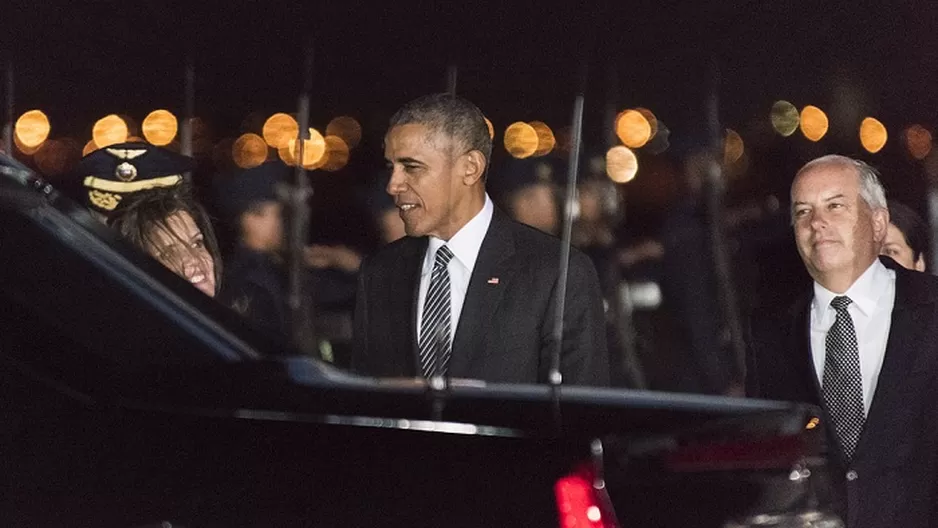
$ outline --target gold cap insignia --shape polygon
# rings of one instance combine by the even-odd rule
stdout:
[[[122,196],[111,193],[99,191],[93,189],[89,191],[89,199],[92,204],[101,209],[108,211],[113,211],[117,206]]]
[[[126,182],[131,181],[135,179],[138,173],[136,167],[130,163],[125,161],[121,163],[116,167],[115,172],[115,176],[122,181]]]
[[[142,155],[148,151],[145,149],[128,149],[106,148],[106,151],[112,155],[120,159],[128,160],[133,159]]]

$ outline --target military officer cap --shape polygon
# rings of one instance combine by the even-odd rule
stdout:
[[[509,159],[502,167],[500,171],[490,179],[491,192],[504,198],[516,191],[532,186],[541,184],[556,185],[565,179],[565,175],[562,161],[552,157],[546,157],[519,159]]]
[[[183,183],[183,173],[190,171],[195,167],[194,159],[163,148],[140,142],[131,142],[112,145],[97,150],[83,157],[78,165],[77,170],[86,191],[86,198],[90,208],[107,216],[111,214],[124,196],[150,189],[172,187]]]
[[[273,160],[249,169],[242,169],[236,170],[218,180],[217,186],[219,199],[218,204],[228,218],[233,219],[238,217],[254,204],[262,202],[278,200],[277,190],[278,184],[288,182],[293,170],[282,162],[278,160]]]

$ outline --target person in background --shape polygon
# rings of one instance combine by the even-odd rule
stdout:
[[[271,299],[263,310],[247,308],[246,316],[267,331],[281,337],[289,333],[288,280],[285,258],[283,208],[278,196],[278,187],[288,181],[293,169],[278,161],[270,161],[253,168],[239,170],[219,178],[217,183],[218,203],[235,238],[235,247],[226,259],[223,296],[227,301],[237,303],[239,299]],[[304,259],[309,271],[306,276],[305,291],[313,296],[316,321],[315,328],[320,339],[330,340],[333,344],[351,342],[351,322],[357,272],[361,262],[359,253],[343,246],[309,245],[304,250]]]
[[[499,172],[491,177],[489,185],[495,201],[503,209],[516,221],[530,226],[549,234],[558,235],[561,227],[560,212],[560,205],[557,195],[556,183],[562,175],[559,161],[548,158],[533,158],[519,159],[511,158],[504,165]]]
[[[881,254],[890,257],[905,268],[921,271],[926,271],[925,255],[928,249],[928,227],[924,220],[911,208],[895,200],[889,200],[888,205],[890,221],[887,231]]]
[[[151,190],[144,193],[134,193],[121,200],[119,205],[110,213],[107,224],[115,229],[127,240],[153,257],[207,295],[215,297],[220,281],[222,266],[219,249],[211,223],[205,211],[192,197],[185,186],[177,186]]]
[[[96,218],[105,223],[124,199],[149,190],[171,188],[183,183],[183,174],[192,170],[195,165],[194,159],[163,148],[140,142],[129,142],[109,146],[94,151],[83,157],[77,166],[75,172],[82,185],[82,200]]]

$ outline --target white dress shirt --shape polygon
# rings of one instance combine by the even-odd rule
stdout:
[[[483,209],[447,241],[431,236],[422,265],[417,308],[417,335],[419,339],[422,322],[423,308],[428,291],[437,251],[445,243],[454,254],[448,265],[451,288],[451,309],[450,342],[452,343],[463,305],[471,276],[484,238],[490,225],[494,209],[492,201],[486,193]]]
[[[865,413],[868,414],[884,359],[895,299],[896,272],[888,269],[878,259],[842,294],[836,294],[814,282],[814,299],[811,305],[811,348],[814,365],[819,382],[823,379],[823,374],[826,352],[826,337],[836,318],[836,310],[829,305],[835,296],[844,295],[854,301],[847,307],[857,333],[864,406]]]

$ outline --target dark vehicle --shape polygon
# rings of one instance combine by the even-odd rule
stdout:
[[[808,475],[824,466],[816,436],[818,409],[804,405],[751,400],[574,387],[503,386],[456,379],[441,389],[417,380],[381,380],[356,377],[308,357],[295,356],[246,327],[234,314],[130,246],[41,181],[12,165],[0,181],[0,440],[2,516],[7,526],[567,526],[698,526],[775,525],[789,518],[837,524],[825,514],[823,486]]]

